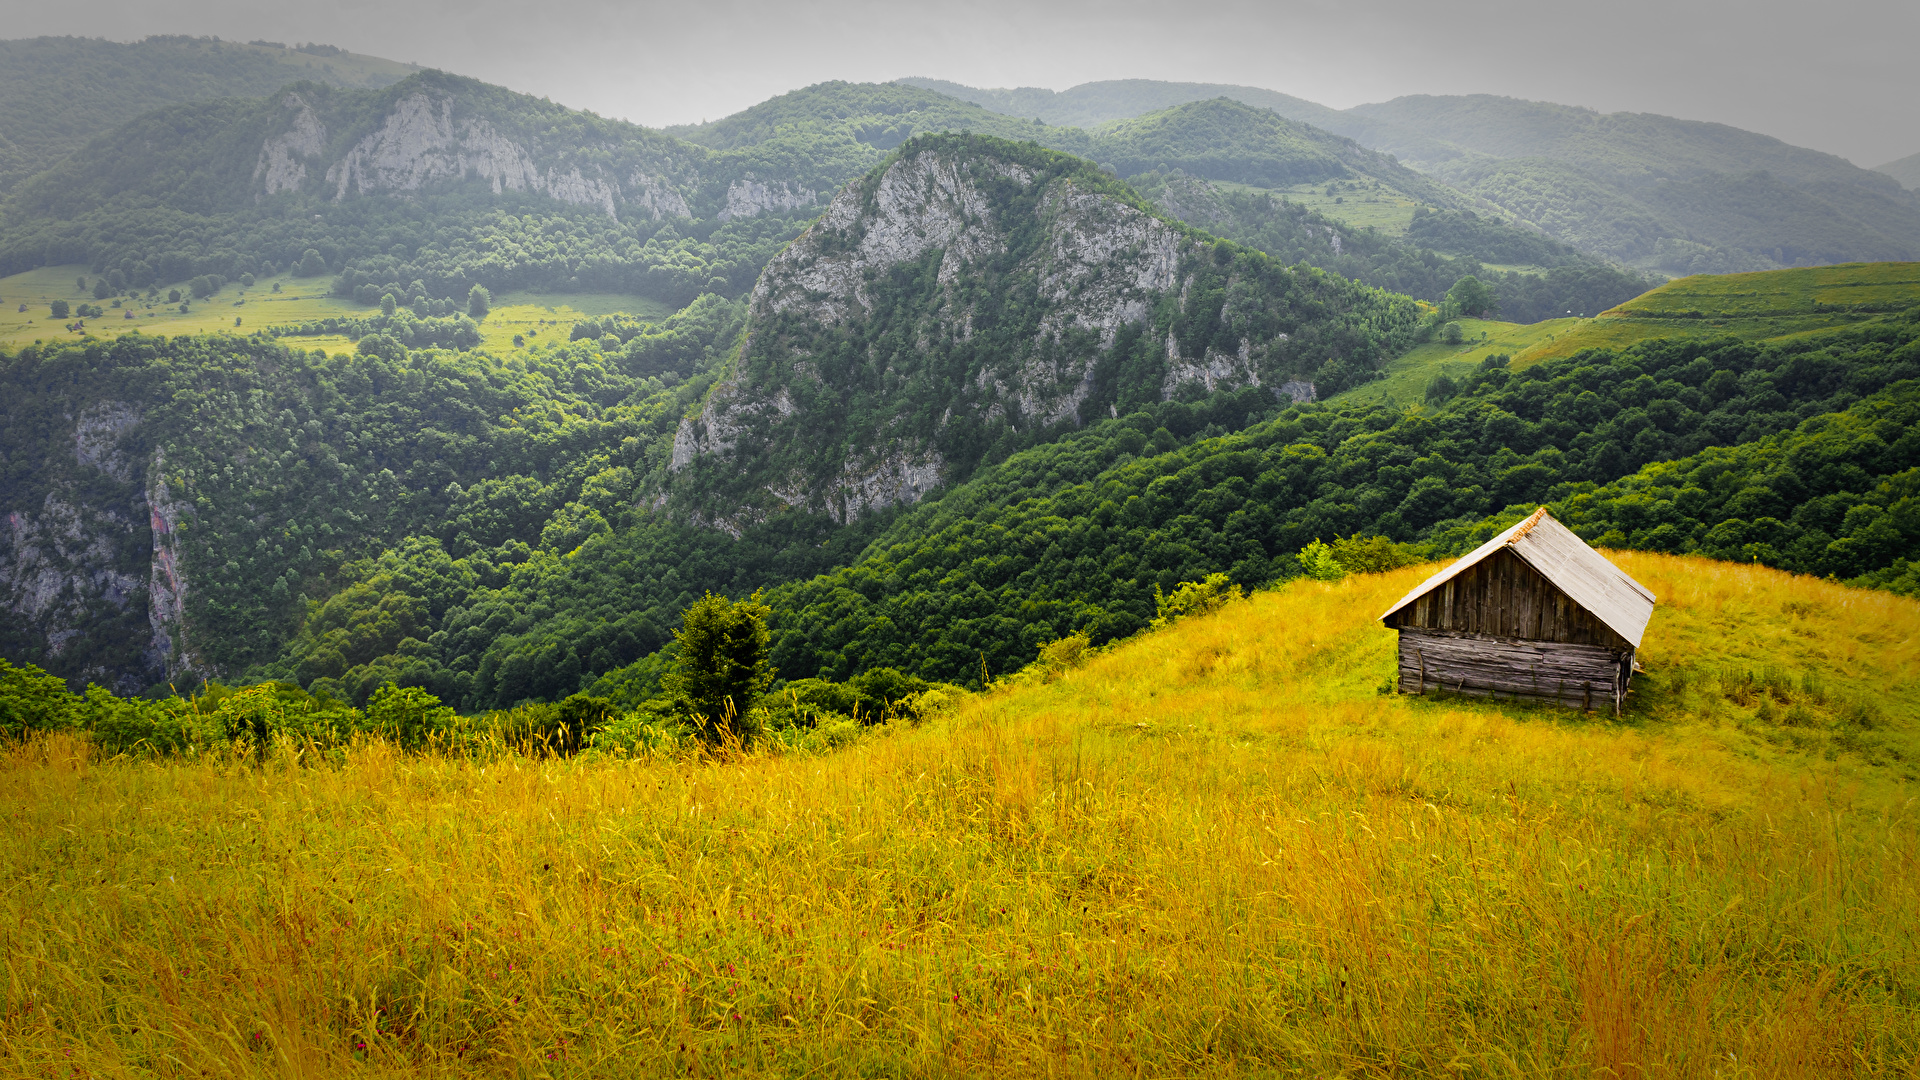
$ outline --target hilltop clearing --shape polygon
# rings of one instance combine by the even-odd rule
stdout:
[[[1920,1043],[1916,1024],[1914,733],[1920,609],[1913,601],[1704,559],[1615,556],[1660,598],[1627,720],[1376,693],[1390,675],[1393,636],[1371,620],[1432,567],[1325,584],[1297,582],[961,704],[917,729],[896,724],[836,753],[620,759],[436,758],[363,743],[326,760],[100,762],[67,736],[6,752],[0,855],[12,889],[0,939],[32,969],[36,1008],[6,1015],[6,1043],[19,1058],[106,1072],[158,1054],[216,1074],[252,1069],[263,1054],[324,1073],[371,1067],[463,1075],[621,1059],[638,1073],[1384,1073],[1441,1073],[1471,1063],[1537,1074],[1567,1067],[1660,1075],[1837,1075],[1899,1067]]]
[[[1920,262],[1839,265],[1733,275],[1697,275],[1675,280],[1554,334],[1552,340],[1536,343],[1513,355],[1516,368],[1554,357],[1570,356],[1585,348],[1620,349],[1639,341],[1674,338],[1764,340],[1793,338],[1851,326],[1872,320],[1877,314],[1920,308]]]
[[[29,176],[51,167],[94,137],[141,113],[169,104],[232,97],[259,97],[294,81],[307,80],[343,87],[375,88],[397,82],[416,70],[412,65],[351,53],[333,46],[224,42],[216,38],[158,34],[130,44],[82,37],[0,40],[0,196]]]

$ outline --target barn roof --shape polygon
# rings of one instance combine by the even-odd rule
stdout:
[[[1638,649],[1655,604],[1654,595],[1595,551],[1542,508],[1423,582],[1380,616],[1383,620],[1460,573],[1506,547],[1600,621]]]

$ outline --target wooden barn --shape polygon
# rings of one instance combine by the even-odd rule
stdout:
[[[1465,694],[1542,701],[1583,709],[1610,704],[1618,714],[1635,669],[1635,656],[1656,600],[1652,594],[1541,509],[1421,584],[1380,617],[1398,632],[1399,691],[1420,694],[1436,689]]]

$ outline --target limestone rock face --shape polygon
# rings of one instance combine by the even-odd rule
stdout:
[[[126,438],[141,424],[141,413],[127,402],[98,402],[73,418],[73,468],[56,463],[54,469],[61,477],[35,505],[0,507],[0,609],[14,624],[13,640],[30,642],[30,655],[9,657],[17,661],[60,664],[123,693],[136,692],[157,681],[196,670],[187,653],[183,631],[185,580],[179,568],[173,533],[189,511],[168,497],[159,462],[137,462]],[[97,666],[86,643],[90,635],[131,631],[137,639],[149,640],[137,669]]]
[[[326,150],[327,134],[325,126],[309,103],[299,93],[288,93],[281,104],[292,111],[291,124],[286,130],[267,139],[262,148],[254,174],[255,181],[261,185],[261,194],[269,196],[283,192],[298,192],[307,181],[307,160],[320,158]]]
[[[815,205],[819,193],[795,183],[782,181],[764,182],[750,174],[729,183],[725,204],[717,215],[719,220],[726,221],[759,216],[768,213],[795,210]]]
[[[636,129],[609,135],[598,145],[573,141],[547,148],[540,138],[515,130],[520,118],[460,92],[458,84],[422,83],[397,97],[357,139],[354,125],[335,118],[338,139],[330,128],[323,105],[297,91],[282,96],[275,131],[262,142],[253,175],[256,200],[287,192],[310,191],[340,200],[353,196],[401,196],[462,182],[482,182],[494,191],[541,194],[569,204],[594,208],[611,217],[636,214],[653,220],[689,216],[701,181],[696,167],[674,159],[673,144]],[[765,184],[743,194],[737,217],[811,203],[814,193]]]
[[[1266,280],[1232,286],[1232,267],[1217,260],[1211,241],[1143,208],[1094,172],[991,148],[956,135],[910,144],[890,163],[835,195],[822,218],[770,263],[754,289],[741,350],[698,414],[681,422],[672,451],[673,483],[694,518],[734,531],[781,508],[798,507],[849,521],[887,506],[912,503],[973,465],[991,439],[1031,435],[1121,413],[1132,403],[1283,383],[1288,333],[1274,333],[1273,291],[1291,287],[1291,271],[1269,266]],[[1246,327],[1231,337],[1214,326],[1221,320]]]

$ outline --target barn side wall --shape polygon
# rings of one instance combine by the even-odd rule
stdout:
[[[1403,627],[1399,631],[1399,691],[1411,694],[1441,691],[1471,695],[1545,702],[1580,709],[1615,709],[1623,700],[1631,680],[1634,651],[1598,645],[1543,641],[1525,641],[1481,635]]]
[[[1618,651],[1633,649],[1630,644],[1512,552],[1503,548],[1407,604],[1389,617],[1387,624],[1396,628],[1418,628],[1510,639],[1600,646]]]

